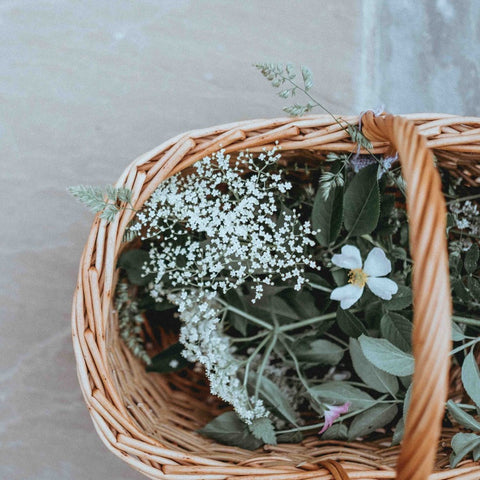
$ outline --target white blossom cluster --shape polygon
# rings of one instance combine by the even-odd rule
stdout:
[[[295,211],[281,210],[277,199],[291,190],[291,184],[283,179],[276,165],[281,156],[274,151],[262,153],[256,159],[251,153],[243,152],[233,159],[221,151],[195,164],[195,173],[186,176],[176,175],[162,183],[137,216],[137,223],[131,228],[144,239],[151,239],[150,262],[145,267],[145,274],[155,274],[149,293],[158,300],[167,299],[178,306],[180,317],[183,322],[180,339],[185,348],[184,355],[190,361],[204,365],[212,393],[227,401],[247,424],[269,415],[261,400],[251,398],[239,377],[244,365],[242,358],[235,356],[229,338],[222,331],[220,295],[249,281],[254,290],[254,300],[262,297],[264,285],[272,285],[278,281],[289,281],[298,291],[305,281],[305,266],[317,267],[307,251],[314,243],[311,237],[315,233],[308,222],[302,222]]]
[[[477,205],[468,200],[462,204],[458,203],[452,203],[450,206],[450,210],[454,217],[457,228],[461,230],[464,230],[468,233],[475,236],[480,236],[480,213]]]
[[[171,288],[197,288],[224,293],[250,280],[255,286],[256,299],[261,298],[264,284],[272,285],[275,279],[294,282],[296,290],[300,289],[305,280],[304,269],[306,265],[316,268],[316,263],[304,252],[313,245],[310,222],[301,223],[295,212],[285,211],[281,212],[275,198],[275,193],[285,194],[291,187],[290,182],[282,180],[281,173],[269,171],[269,167],[277,162],[280,155],[270,151],[260,155],[257,162],[251,153],[241,152],[235,162],[222,151],[195,164],[196,173],[186,176],[176,175],[164,182],[153,194],[137,217],[139,222],[131,228],[142,233],[142,239],[156,238],[161,240],[160,248],[153,246],[150,251],[151,262],[145,273],[155,273],[155,286],[165,282],[165,275]]]
[[[194,291],[187,292],[184,290],[180,293],[168,295],[169,301],[178,305],[180,314],[183,324],[180,334],[180,342],[184,345],[183,356],[191,362],[199,362],[204,366],[207,377],[210,383],[210,392],[232,405],[239,416],[245,423],[250,424],[256,419],[268,416],[268,412],[264,406],[262,400],[251,398],[238,377],[244,366],[242,360],[233,355],[233,349],[227,336],[223,335],[219,324],[220,320],[220,312],[214,299],[212,293],[207,295]]]

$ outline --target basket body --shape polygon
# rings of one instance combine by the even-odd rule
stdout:
[[[82,256],[73,304],[72,331],[79,381],[96,430],[108,449],[148,477],[155,479],[224,479],[237,477],[247,479],[353,479],[396,478],[395,470],[399,449],[390,447],[388,441],[349,444],[309,437],[300,444],[267,446],[260,451],[253,452],[218,444],[194,432],[216,414],[216,406],[205,401],[208,397],[177,376],[146,373],[143,364],[131,354],[119,338],[116,314],[111,303],[117,278],[116,261],[123,248],[123,234],[132,216],[132,211],[123,211],[109,225],[96,217]],[[132,189],[134,206],[138,210],[165,178],[188,167],[198,160],[222,148],[228,153],[247,149],[257,151],[279,145],[284,153],[307,153],[321,161],[328,152],[351,152],[357,148],[348,135],[331,117],[322,115],[298,118],[283,118],[240,122],[186,133],[167,141],[133,161],[115,185]],[[417,153],[423,149],[425,166],[433,168],[430,150],[434,152],[439,167],[450,171],[471,186],[480,186],[480,118],[436,114],[419,114],[393,118],[390,123],[368,116],[364,120],[365,134],[373,141],[373,152],[381,154],[399,150],[404,174],[413,174],[407,182],[415,192],[410,197],[409,212],[424,212],[432,199],[421,189],[415,191],[417,181],[439,191],[435,174],[425,179]],[[425,378],[416,370],[414,384],[419,385],[416,412],[409,428],[412,439],[400,458],[399,479],[427,479],[432,465],[438,433],[445,392],[438,391],[438,411],[427,416],[428,404],[421,404],[436,395],[435,386],[447,382],[449,340],[441,341],[414,349],[417,363],[424,365]],[[445,262],[444,245],[432,246],[430,229],[442,232],[441,204],[427,219],[419,218],[421,234],[411,240],[411,247],[417,250],[416,262],[438,251],[443,257],[430,262],[441,266]],[[480,479],[480,465],[464,461],[459,467],[430,478],[469,480]],[[449,309],[428,292],[419,292],[415,299],[415,310],[426,316],[435,307]],[[416,441],[423,435],[430,439],[425,455],[433,457],[426,462],[414,458],[419,447]],[[431,324],[416,325],[417,335],[430,339],[430,333],[443,326]],[[448,453],[440,449],[435,461],[436,470],[448,465]],[[439,372],[422,393],[421,385],[428,383],[428,372]],[[446,352],[433,366],[429,364],[435,352]],[[456,431],[442,431],[442,439],[448,440]],[[359,117],[342,117],[351,123],[358,123]],[[420,300],[424,297],[431,297],[425,305]],[[449,272],[439,271],[439,279]],[[449,311],[444,311],[443,316],[449,320]],[[447,279],[443,289],[450,291]],[[411,158],[408,164],[402,157]]]

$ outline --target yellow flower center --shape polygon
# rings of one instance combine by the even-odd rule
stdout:
[[[365,286],[368,276],[361,268],[351,269],[348,275],[349,279],[348,282],[352,284],[353,285],[363,288]]]

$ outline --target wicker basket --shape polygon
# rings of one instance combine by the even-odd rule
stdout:
[[[410,222],[410,247],[415,264],[414,283],[414,322],[413,343],[416,362],[413,393],[402,447],[391,447],[388,439],[371,443],[348,443],[307,438],[300,444],[268,446],[254,452],[218,444],[196,433],[215,413],[215,405],[205,400],[204,391],[179,376],[146,373],[143,364],[132,355],[119,338],[116,315],[112,307],[112,296],[117,278],[116,261],[123,247],[122,238],[133,212],[124,210],[110,225],[96,217],[83,254],[73,304],[73,341],[80,384],[97,432],[109,450],[149,478],[178,480],[223,479],[326,480],[331,479],[480,480],[480,464],[465,460],[456,469],[448,469],[449,440],[455,429],[440,430],[448,388],[451,304],[445,231],[445,204],[431,151],[436,155],[438,167],[449,171],[471,186],[480,186],[480,118],[435,114],[420,114],[400,116],[376,115],[369,112],[362,117],[363,132],[372,141],[375,153],[399,152],[404,177],[408,185],[407,200]],[[223,147],[228,153],[243,150],[258,151],[279,144],[283,153],[307,153],[321,161],[329,151],[349,152],[356,148],[345,131],[329,116],[310,116],[299,119],[285,118],[238,122],[179,135],[136,159],[124,172],[116,184],[133,189],[134,206],[138,209],[165,178],[188,167],[198,160]],[[343,117],[351,123],[358,123],[359,117]]]

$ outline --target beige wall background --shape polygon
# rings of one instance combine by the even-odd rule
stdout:
[[[337,113],[354,113],[383,104],[392,112],[439,111],[480,115],[479,71],[480,7],[478,1],[354,0],[112,0],[0,0],[0,432],[0,478],[7,480],[128,480],[143,478],[106,450],[96,435],[78,388],[70,336],[70,305],[81,251],[92,220],[91,215],[65,193],[66,186],[82,183],[99,184],[112,183],[133,158],[181,131],[242,119],[279,116],[284,102],[250,65],[257,61],[291,61],[309,65],[314,75],[316,96]]]

